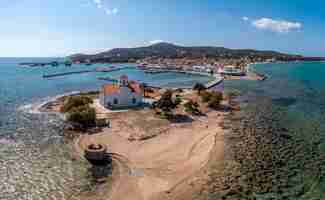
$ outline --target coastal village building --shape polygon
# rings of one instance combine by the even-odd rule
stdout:
[[[100,103],[105,107],[111,109],[134,107],[141,105],[143,101],[143,93],[139,83],[135,81],[129,81],[127,75],[122,75],[119,80],[118,84],[108,84],[103,86],[100,95]]]
[[[239,76],[245,76],[246,74],[246,72],[241,69],[240,69],[235,66],[231,65],[226,65],[228,66],[221,67],[219,68],[218,73],[222,75],[226,75]]]

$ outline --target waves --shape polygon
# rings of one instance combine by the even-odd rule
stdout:
[[[40,112],[40,109],[44,106],[50,103],[55,101],[60,98],[65,97],[63,96],[75,95],[80,93],[80,91],[72,91],[74,92],[63,93],[65,94],[58,95],[51,97],[47,97],[39,100],[33,103],[28,104],[20,106],[19,106],[17,110],[21,112],[23,112],[31,114],[40,114],[45,112]]]

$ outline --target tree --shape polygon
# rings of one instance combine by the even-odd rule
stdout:
[[[87,128],[94,127],[96,124],[96,113],[95,109],[90,107],[89,105],[83,105],[85,106],[80,106],[72,108],[68,113],[67,116],[67,120],[70,122],[75,123],[82,126],[83,128]]]
[[[172,115],[172,111],[178,106],[180,102],[178,101],[174,101],[173,98],[173,92],[171,90],[167,90],[166,92],[162,94],[161,98],[159,100],[154,106],[162,111],[163,116],[168,117],[170,117]]]
[[[76,96],[71,96],[66,100],[65,100],[64,104],[61,109],[61,111],[65,113],[68,112],[74,108],[81,106],[85,106],[90,104],[94,102],[93,101],[91,98],[85,96],[81,96],[80,95]]]
[[[182,103],[182,99],[181,96],[177,95],[176,96],[174,103],[177,105],[180,105]]]
[[[201,92],[207,89],[204,84],[200,83],[196,83],[193,88],[193,90],[198,91],[198,94],[201,94]]]
[[[198,103],[193,101],[194,100],[192,100],[188,101],[188,102],[184,104],[185,110],[186,112],[197,115],[202,113],[201,112],[199,109],[199,105]]]
[[[200,95],[203,102],[206,103],[210,101],[212,97],[212,93],[207,91],[203,91],[203,93],[202,91]]]
[[[220,104],[223,98],[223,94],[219,92],[213,92],[211,93],[212,95],[208,103],[208,105],[210,108],[217,109],[220,107]]]

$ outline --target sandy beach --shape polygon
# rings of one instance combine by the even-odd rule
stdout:
[[[108,147],[109,153],[113,154],[113,172],[109,181],[94,192],[88,192],[80,195],[80,199],[115,199],[119,200],[128,199],[140,200],[163,199],[190,199],[204,188],[209,178],[211,165],[216,170],[215,166],[218,165],[222,166],[224,162],[224,151],[225,147],[223,126],[225,114],[229,113],[222,110],[217,111],[209,108],[205,104],[201,102],[200,97],[194,91],[186,91],[181,94],[185,101],[191,99],[200,103],[200,109],[203,114],[198,116],[190,115],[185,112],[182,105],[176,111],[178,121],[171,121],[158,117],[153,109],[147,108],[143,108],[132,110],[125,110],[121,112],[110,111],[102,107],[95,98],[91,107],[95,108],[97,114],[97,118],[105,118],[110,121],[111,127],[103,129],[95,134],[91,133],[76,134],[80,135],[72,142],[74,151],[75,159],[84,159],[84,150],[91,144],[104,144]],[[40,109],[44,112],[58,112],[64,101],[65,97],[60,97],[53,101],[46,104]],[[224,101],[223,105],[228,105]]]
[[[223,131],[220,125],[223,121],[223,112],[219,111],[209,111],[206,116],[198,117],[194,117],[190,121],[177,123],[168,123],[164,120],[160,119],[153,119],[153,114],[151,110],[143,110],[139,111],[131,111],[127,113],[112,113],[110,118],[112,125],[112,129],[105,129],[100,133],[93,135],[82,135],[76,141],[74,147],[79,156],[83,156],[83,151],[89,144],[96,143],[104,143],[109,147],[109,151],[115,155],[113,159],[116,169],[114,169],[112,186],[110,194],[110,199],[116,199],[120,200],[127,199],[139,200],[156,199],[186,199],[200,189],[200,182],[204,183],[208,173],[202,169],[207,167],[212,151],[214,159],[217,157],[219,162],[223,162],[224,154],[224,146]],[[149,139],[140,140],[141,135],[151,135],[154,131],[156,136]],[[152,124],[147,124],[151,120]]]

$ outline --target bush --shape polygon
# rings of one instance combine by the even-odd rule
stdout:
[[[85,106],[90,104],[94,102],[93,101],[91,98],[85,96],[81,96],[80,95],[76,96],[72,96],[68,97],[69,98],[65,100],[64,104],[61,109],[61,112],[67,113],[68,112],[74,108],[80,107],[81,106]]]
[[[178,88],[174,91],[177,93],[181,93],[185,91],[181,88]]]
[[[222,93],[218,92],[213,92],[211,93],[212,95],[208,103],[208,105],[210,108],[217,109],[220,107],[220,104],[223,98],[223,97]]]
[[[190,101],[184,104],[185,110],[187,113],[196,114],[196,115],[201,114],[201,111],[199,109],[199,105],[198,103],[191,100]]]
[[[194,90],[198,91],[199,95],[202,91],[205,91],[207,89],[204,84],[200,83],[196,83],[193,88],[193,90]]]
[[[181,96],[177,95],[174,102],[176,105],[177,106],[181,104],[182,103],[182,99]]]
[[[212,93],[207,91],[203,91],[205,92],[201,92],[201,98],[204,103],[206,103],[210,101],[212,97]]]
[[[208,105],[210,108],[214,108],[215,109],[219,108],[221,102],[223,98],[223,94],[220,92],[211,92],[205,91],[201,93],[201,98],[204,103],[208,103]]]
[[[163,112],[160,113],[165,117],[170,117],[172,114],[173,109],[177,108],[177,107],[180,103],[180,99],[177,100],[177,97],[174,101],[173,98],[173,92],[171,90],[167,90],[161,97],[158,102],[154,104],[154,107],[159,109]]]
[[[89,107],[89,105],[82,105],[84,106],[75,107],[70,110],[67,115],[67,120],[70,122],[75,123],[80,125],[84,128],[88,128],[93,127],[96,125],[96,113],[94,108]]]

